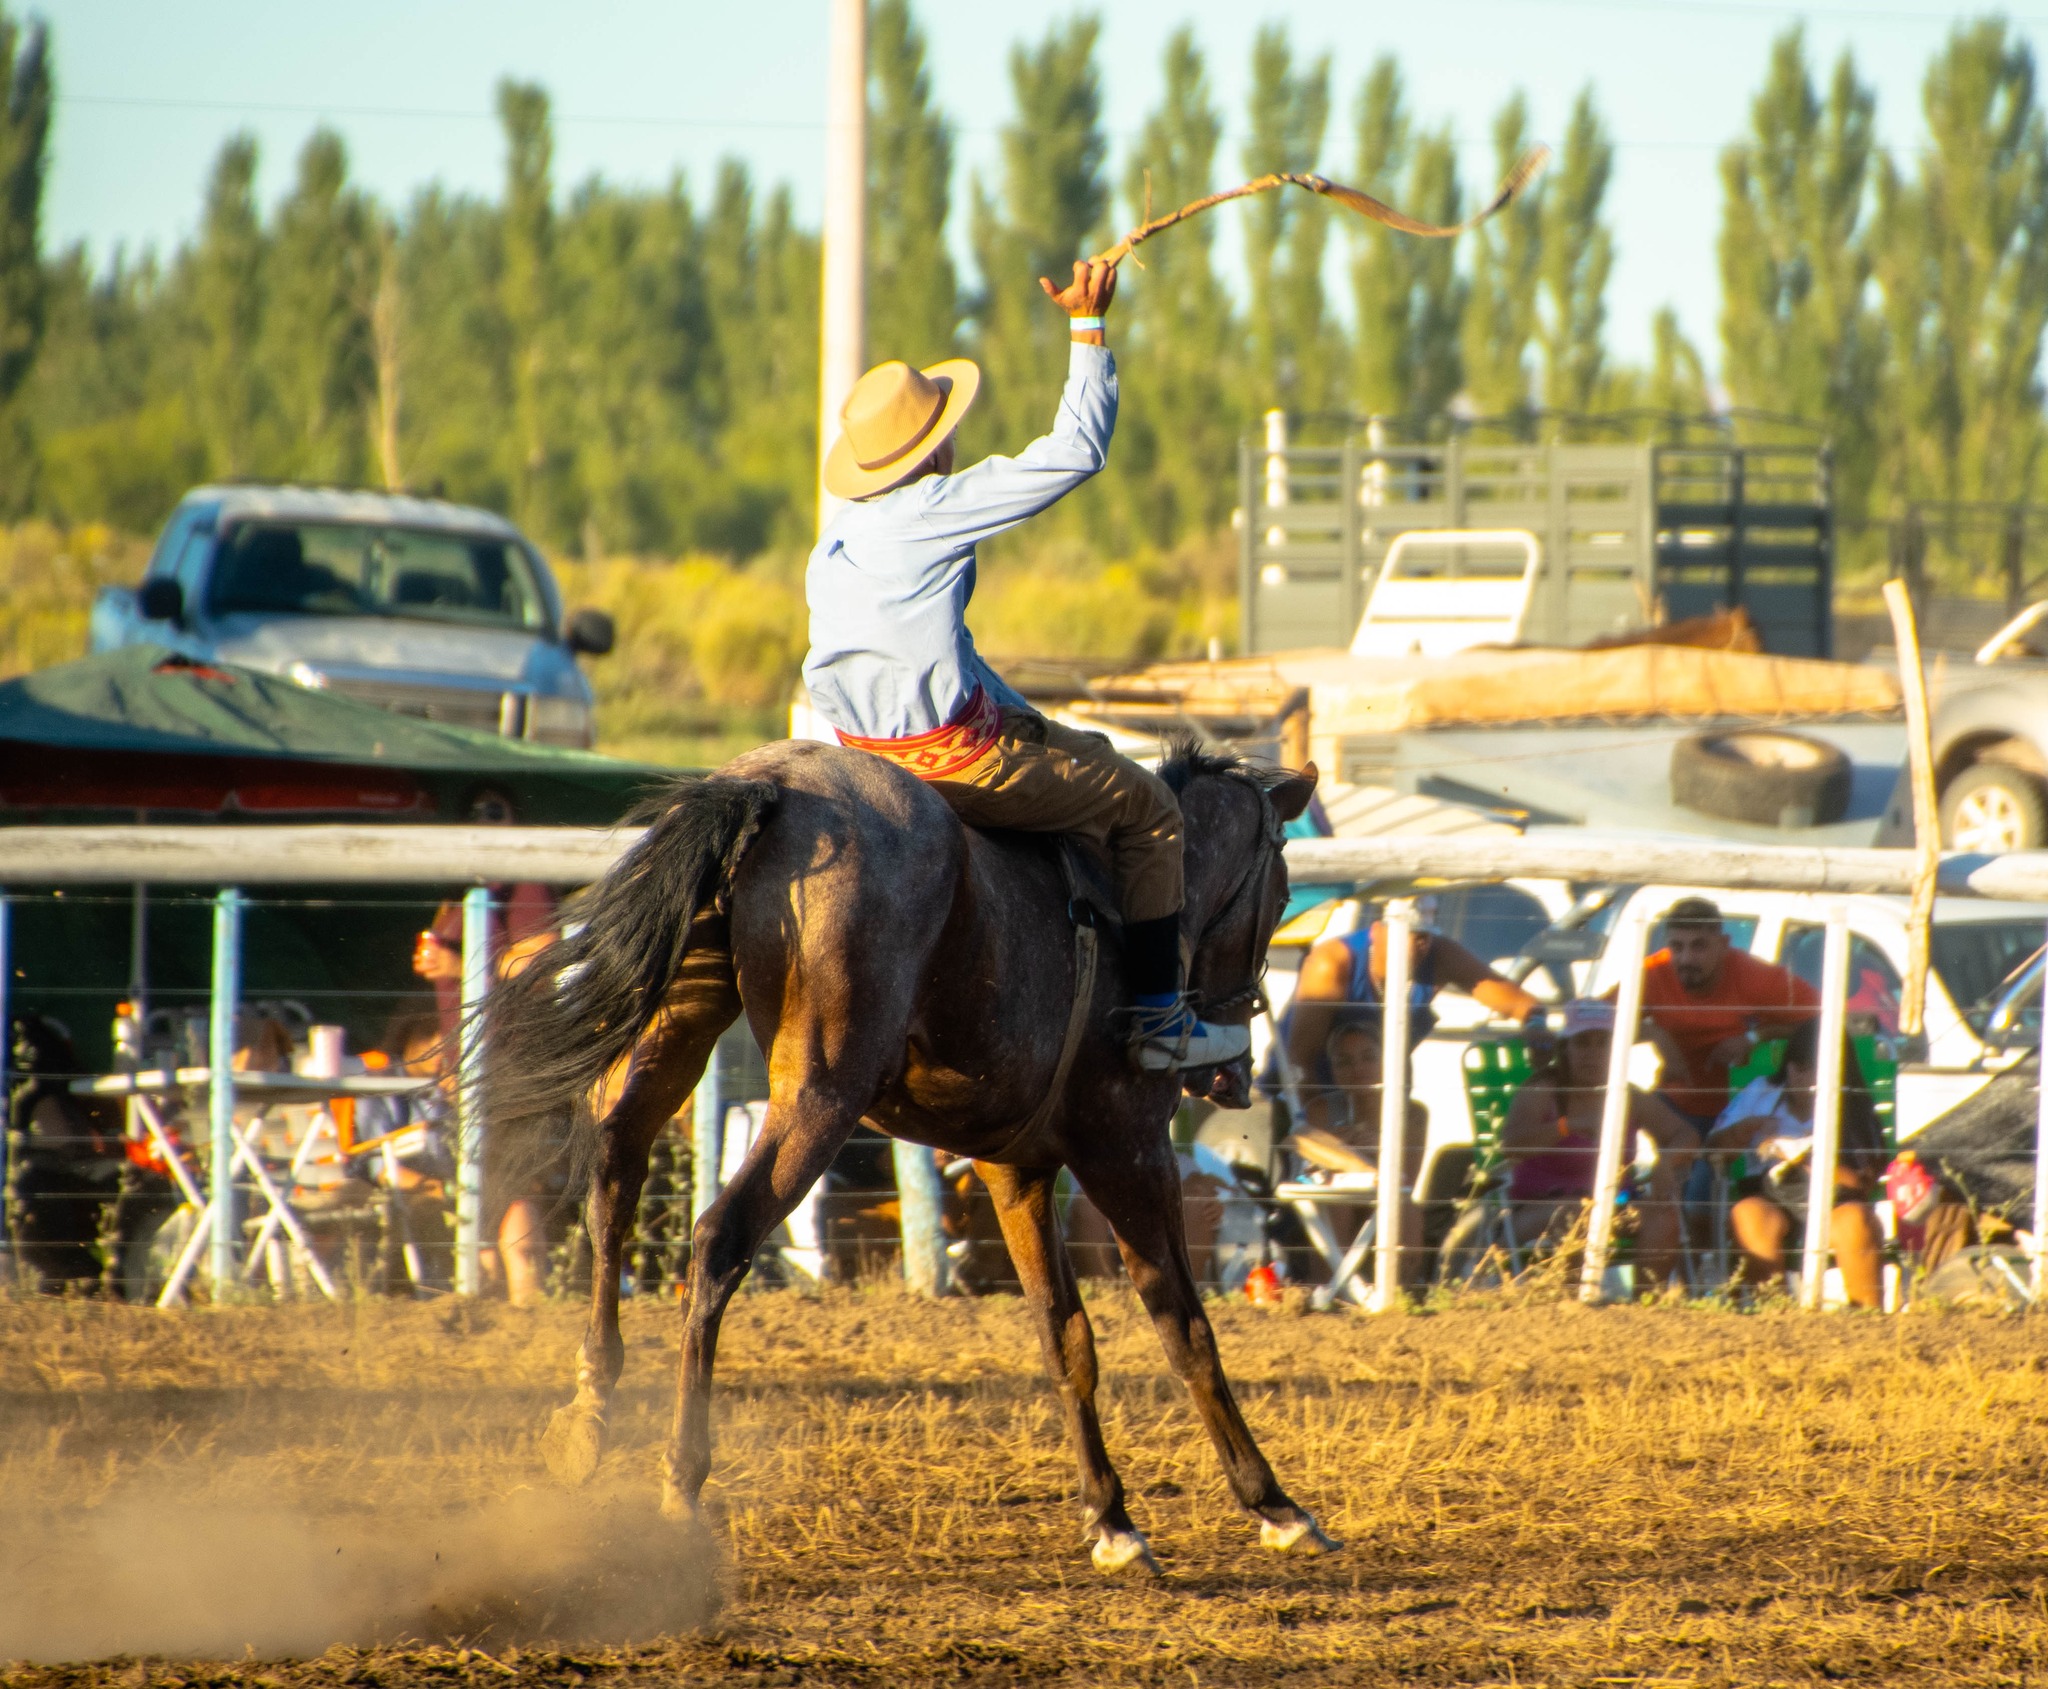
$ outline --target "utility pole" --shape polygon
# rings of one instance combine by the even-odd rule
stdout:
[[[864,289],[867,78],[866,55],[866,0],[826,0],[830,11],[822,263],[819,438],[818,529],[823,530],[835,503],[823,489],[824,460],[840,431],[840,410],[863,369],[865,313]]]

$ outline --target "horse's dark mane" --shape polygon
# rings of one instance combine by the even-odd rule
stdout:
[[[1192,781],[1203,776],[1234,775],[1252,776],[1253,772],[1242,757],[1235,753],[1207,750],[1194,732],[1182,731],[1170,736],[1158,770],[1160,777],[1177,796],[1183,794]]]

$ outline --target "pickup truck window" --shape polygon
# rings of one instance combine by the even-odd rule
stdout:
[[[1938,922],[1931,931],[1931,961],[1954,1005],[1976,1032],[1983,1032],[1991,1009],[2008,980],[2043,946],[2044,923],[2039,919]]]
[[[1897,1034],[1901,975],[1878,945],[1862,935],[1852,933],[1850,941],[1848,1013],[1852,1020],[1851,1031]],[[1785,926],[1780,955],[1784,966],[1817,991],[1821,984],[1826,928],[1820,923],[1789,921]],[[1868,1024],[1855,1024],[1860,1019]]]
[[[237,525],[224,537],[216,556],[209,605],[211,612],[328,616],[369,616],[537,631],[547,630],[546,604],[527,557],[517,545],[496,537],[359,525],[257,521]]]

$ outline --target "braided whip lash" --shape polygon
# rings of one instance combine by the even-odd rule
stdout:
[[[1508,205],[1548,162],[1549,149],[1540,145],[1523,156],[1505,178],[1490,201],[1472,216],[1450,225],[1429,224],[1413,218],[1361,190],[1336,183],[1321,175],[1275,171],[1237,187],[1206,195],[1169,214],[1146,221],[1113,246],[1095,255],[1089,262],[1105,262],[1115,267],[1144,241],[1170,227],[1225,202],[1254,195],[1290,184],[1327,198],[1364,217],[1403,233],[1430,238],[1449,238],[1470,230]]]

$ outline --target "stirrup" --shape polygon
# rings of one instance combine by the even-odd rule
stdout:
[[[1167,1072],[1222,1065],[1249,1053],[1251,1031],[1245,1026],[1206,1023],[1195,1016],[1189,995],[1183,993],[1171,1004],[1157,1008],[1138,1006],[1116,1011],[1128,1020],[1127,1045],[1133,1065],[1144,1072]]]

